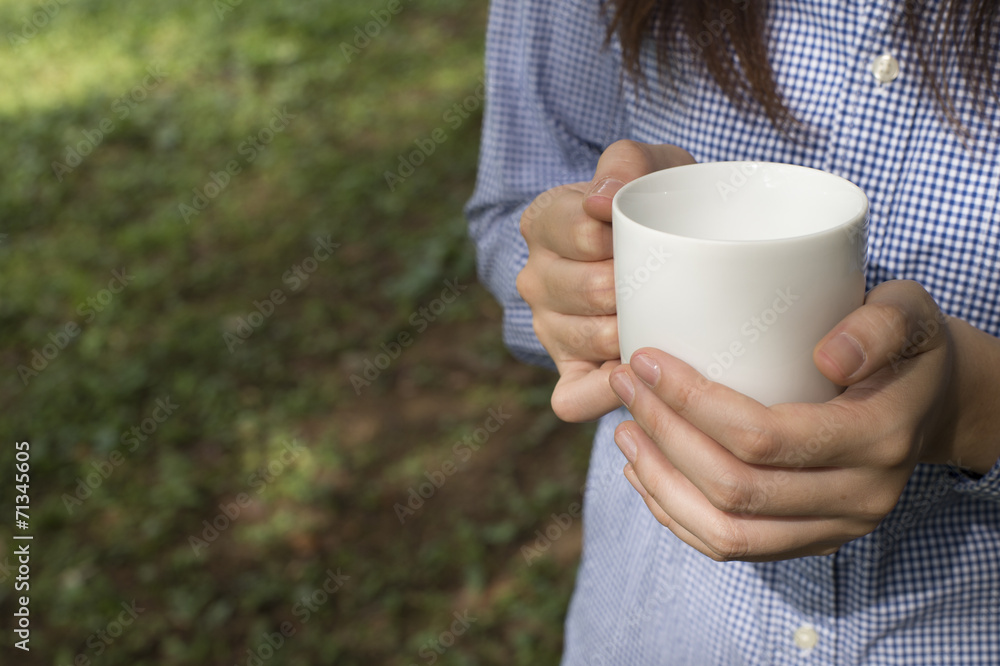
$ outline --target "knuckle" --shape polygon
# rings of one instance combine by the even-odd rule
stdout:
[[[886,469],[897,469],[906,465],[910,462],[914,454],[914,447],[911,446],[911,439],[906,436],[901,436],[898,432],[895,436],[891,435],[884,437],[880,446],[874,456],[875,463],[880,467]]]
[[[525,302],[531,304],[536,296],[534,275],[527,264],[517,275],[515,281],[515,286],[518,293]]]
[[[880,498],[873,498],[855,507],[853,513],[855,518],[862,526],[859,534],[852,533],[853,537],[863,536],[874,529],[879,523],[892,509],[891,505],[885,505]]]
[[[545,349],[549,352],[550,356],[555,357],[560,347],[556,342],[553,336],[553,332],[545,319],[537,312],[532,310],[531,324],[534,332],[539,341]]]
[[[620,346],[616,321],[612,319],[599,326],[595,334],[595,350],[602,359],[614,359],[620,357]]]
[[[676,386],[673,398],[673,407],[674,411],[683,416],[688,414],[697,404],[702,392],[702,388],[698,382],[681,382]]]
[[[846,521],[841,532],[839,542],[843,543],[864,537],[871,533],[877,528],[881,521],[880,519],[874,520],[863,518],[859,519],[856,518]]]
[[[553,412],[560,420],[564,421],[571,422],[571,407],[562,395],[560,391],[557,389],[551,394],[550,402]]]
[[[677,427],[674,421],[667,412],[660,410],[656,410],[646,416],[648,427],[644,424],[643,429],[654,441],[661,442],[670,442],[676,435],[677,431]]]
[[[643,143],[627,139],[622,139],[611,144],[605,152],[617,160],[647,166],[649,161],[647,149]]]
[[[828,543],[818,544],[811,549],[808,555],[817,556],[826,556],[835,554],[841,548],[843,544],[852,539],[845,539],[842,541],[838,539],[835,543]]]
[[[525,208],[520,217],[520,231],[530,246],[536,243],[544,242],[545,229],[553,223],[559,223],[561,218],[554,216],[553,211],[559,210],[561,202],[565,202],[567,196],[571,196],[573,191],[569,185],[561,185],[542,192]]]
[[[899,493],[894,489],[882,487],[868,497],[866,501],[862,502],[856,514],[857,518],[861,520],[865,530],[864,534],[868,533],[894,509],[899,499]]]
[[[583,287],[583,296],[586,306],[591,313],[606,314],[615,311],[615,285],[613,271],[608,267],[601,267],[600,269],[588,271]]]
[[[589,318],[582,318],[581,322],[561,327],[559,334],[561,348],[572,356],[579,358],[592,356],[588,352],[593,346],[593,339],[598,330],[596,324]]]
[[[727,561],[738,560],[746,558],[750,551],[750,545],[747,536],[735,521],[726,516],[721,516],[713,526],[706,545],[719,557],[720,561]]]
[[[536,201],[531,203],[522,214],[520,218],[519,228],[522,236],[530,243],[533,233],[534,224],[537,218]]]
[[[668,518],[664,515],[657,512],[653,514],[658,523],[667,528],[670,529],[674,527],[675,523]]]
[[[894,338],[902,342],[906,339],[908,334],[909,322],[906,313],[897,305],[886,303],[873,303],[871,305],[873,314],[879,321],[882,325],[882,329]]]
[[[719,476],[709,489],[708,499],[718,510],[729,513],[742,514],[752,513],[758,505],[756,486],[745,477],[732,472],[725,472]]]
[[[565,422],[572,423],[579,422],[583,419],[579,402],[566,388],[557,386],[551,396],[550,403],[554,414],[561,420]]]
[[[766,465],[775,462],[776,455],[780,448],[778,438],[771,429],[755,424],[745,424],[736,439],[734,454],[745,463]]]
[[[882,452],[881,459],[882,466],[892,469],[898,468],[908,464],[912,456],[911,450],[909,446],[901,445],[890,445]]]
[[[580,256],[589,258],[598,257],[603,257],[610,252],[609,230],[605,224],[592,222],[588,220],[577,225],[574,232],[573,239],[575,249]]]

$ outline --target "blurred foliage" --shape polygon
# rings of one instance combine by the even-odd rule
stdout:
[[[0,160],[5,166],[0,192],[0,424],[5,440],[0,455],[0,613],[7,628],[22,592],[14,592],[13,442],[31,443],[31,653],[16,651],[5,628],[2,664],[418,664],[557,663],[580,526],[529,563],[521,550],[580,495],[590,432],[558,423],[547,408],[552,376],[517,364],[501,349],[498,308],[477,284],[461,207],[472,191],[481,113],[480,84],[486,3],[444,0],[409,3],[175,1],[131,4],[97,0],[32,4],[0,0],[4,67],[0,69]],[[469,446],[494,409],[510,416],[476,450]],[[446,115],[463,102],[469,117]]]

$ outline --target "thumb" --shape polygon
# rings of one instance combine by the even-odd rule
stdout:
[[[584,211],[593,218],[607,222],[611,222],[611,207],[612,199],[619,189],[632,180],[652,172],[681,165],[695,163],[695,159],[686,151],[676,146],[667,144],[653,145],[627,140],[620,140],[610,145],[604,152],[599,160],[595,173],[584,199]]]
[[[945,318],[931,296],[917,282],[897,280],[881,284],[869,292],[863,305],[846,317],[815,346],[814,361],[818,369],[830,380],[840,385],[848,386],[867,378],[887,366],[896,371],[906,360],[946,344],[947,338]]]

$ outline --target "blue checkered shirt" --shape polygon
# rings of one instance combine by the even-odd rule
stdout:
[[[477,247],[480,278],[504,306],[504,340],[517,356],[530,362],[553,365],[532,331],[530,310],[515,291],[515,279],[528,254],[518,228],[520,214],[538,193],[562,183],[590,180],[601,151],[618,138],[680,145],[699,161],[762,160],[800,164],[833,172],[862,186],[871,200],[868,287],[889,279],[914,279],[927,288],[944,311],[1000,336],[1000,142],[976,113],[967,88],[953,67],[947,73],[961,119],[975,138],[965,144],[941,116],[920,80],[919,65],[894,3],[776,0],[770,3],[771,56],[781,90],[793,113],[815,131],[811,140],[796,143],[783,138],[763,117],[739,113],[715,85],[689,47],[678,47],[671,60],[673,84],[651,77],[648,92],[622,79],[620,51],[614,42],[604,49],[605,20],[595,0],[494,0],[487,39],[487,102],[477,188],[466,210]],[[918,465],[896,507],[872,534],[848,543],[833,555],[768,563],[714,562],[684,544],[654,519],[621,473],[625,461],[612,440],[613,429],[629,415],[622,409],[601,419],[594,444],[584,504],[584,551],[565,631],[564,665],[906,664],[1000,665],[1000,464],[980,479],[943,466]],[[893,54],[902,68],[897,80],[881,85],[873,75],[872,60],[883,53]],[[648,44],[643,57],[647,73],[655,73],[655,54]],[[994,127],[1000,127],[1000,110],[993,104],[986,111]],[[750,0],[733,0],[733,12]]]

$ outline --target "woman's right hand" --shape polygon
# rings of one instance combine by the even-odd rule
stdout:
[[[555,362],[560,376],[550,400],[558,418],[572,422],[595,420],[621,404],[608,382],[611,370],[620,364],[612,251],[611,202],[614,194],[626,183],[650,172],[694,162],[693,157],[683,149],[670,145],[653,145],[618,140],[602,154],[591,182],[559,186],[540,194],[521,216],[521,231],[527,242],[529,253],[527,264],[517,277],[517,290],[532,309],[533,326],[537,336]]]

